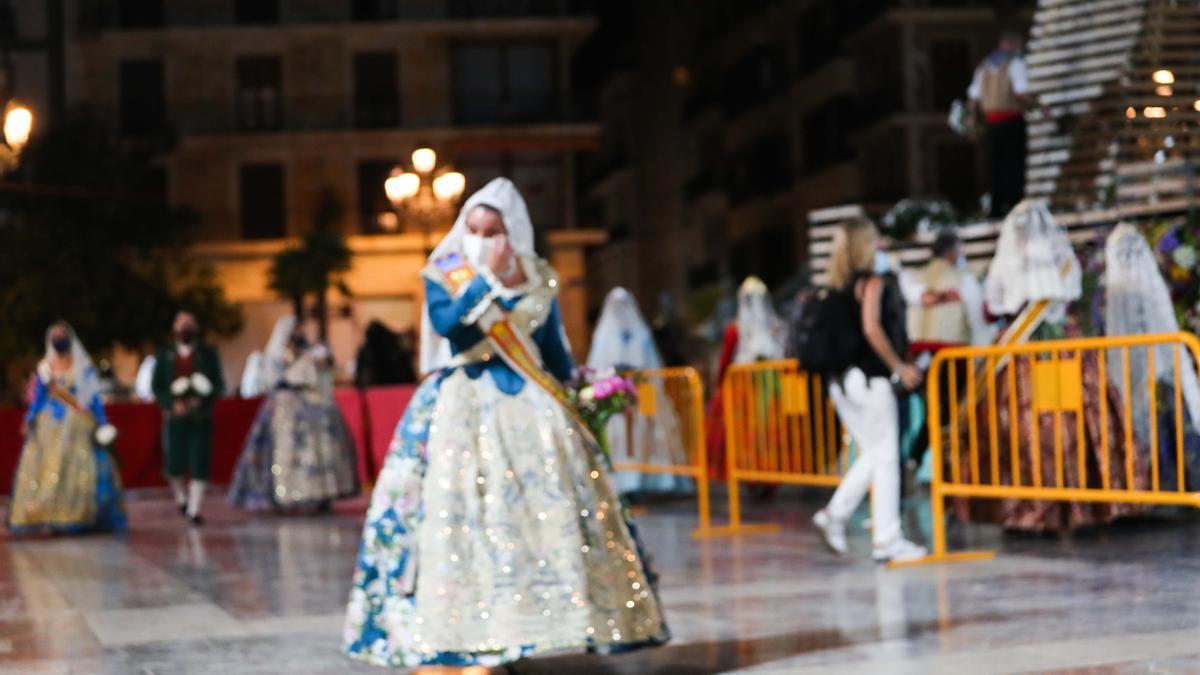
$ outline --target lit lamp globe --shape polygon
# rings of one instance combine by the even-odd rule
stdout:
[[[424,174],[432,172],[436,166],[437,160],[437,154],[432,148],[417,148],[412,154],[411,158],[414,169],[418,172]]]
[[[447,202],[455,200],[462,194],[465,188],[465,177],[460,172],[448,172],[435,179],[432,186],[435,196],[438,200]]]
[[[33,127],[33,114],[27,107],[15,105],[9,107],[5,114],[3,126],[3,131],[7,144],[15,150],[20,150],[28,141]]]
[[[409,172],[393,173],[385,182],[384,185],[385,192],[390,201],[397,203],[414,196],[420,191],[420,178],[417,174]]]

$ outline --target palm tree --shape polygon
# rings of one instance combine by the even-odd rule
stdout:
[[[306,235],[298,245],[281,251],[275,258],[270,269],[269,288],[282,298],[291,301],[297,318],[302,317],[306,298],[311,295],[315,297],[314,309],[320,330],[321,339],[326,340],[328,329],[328,292],[331,287],[348,297],[352,295],[343,275],[351,269],[352,255],[343,235],[334,228],[342,213],[341,204],[331,189],[327,188],[320,193],[314,219],[314,229]]]

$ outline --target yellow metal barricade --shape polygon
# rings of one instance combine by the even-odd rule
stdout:
[[[692,536],[704,536],[710,529],[710,502],[705,441],[703,388],[697,372],[690,367],[664,369],[635,371],[631,376],[638,389],[638,408],[628,413],[625,428],[628,435],[623,452],[612,456],[615,471],[667,474],[691,477],[694,481],[698,500],[699,526]],[[660,438],[672,439],[677,433],[680,440],[681,456],[673,457],[661,447],[651,447]]]
[[[992,552],[947,552],[945,514],[948,498],[965,514],[988,505],[975,500],[1056,501],[1119,506],[1128,513],[1149,505],[1200,506],[1200,486],[1187,484],[1184,447],[1185,425],[1184,386],[1195,386],[1200,358],[1200,342],[1194,334],[1180,333],[1059,340],[1002,346],[951,348],[937,353],[927,377],[932,473],[933,552],[915,564],[991,558]]]
[[[832,402],[826,395],[827,387],[821,376],[801,371],[795,359],[733,365],[729,369],[722,385],[725,437],[725,468],[728,482],[729,526],[712,530],[714,536],[779,530],[777,525],[748,525],[741,522],[739,486],[741,482],[806,485],[836,487],[849,467],[850,458]]]

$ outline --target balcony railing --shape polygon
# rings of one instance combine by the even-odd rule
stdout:
[[[152,119],[145,114],[139,116],[136,128],[151,131],[170,129],[182,135],[208,135],[212,134],[301,132],[358,129],[392,129],[404,126],[400,102],[394,105],[375,103],[359,107],[344,98],[328,97],[299,97],[276,99],[261,97],[248,97],[224,102],[201,101],[170,102],[163,119]],[[594,121],[581,111],[554,106],[542,110],[524,111],[520,114],[477,115],[467,119],[447,119],[444,124],[458,126],[515,126],[533,124]],[[122,119],[121,111],[116,106],[96,106],[88,108],[91,113],[118,126]]]
[[[378,23],[439,20],[466,20],[488,18],[532,18],[589,16],[595,14],[596,0],[357,0],[353,2],[301,3],[284,3],[277,24],[254,23],[254,27],[278,25],[344,23]],[[213,12],[203,3],[178,3],[163,0],[162,6],[150,11],[140,8],[136,13],[122,14],[122,3],[117,0],[85,0],[81,5],[79,16],[80,28],[84,33],[117,30],[150,30],[179,27],[203,28],[208,27],[230,27],[238,24],[232,11]]]

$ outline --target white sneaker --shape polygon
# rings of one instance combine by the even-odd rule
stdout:
[[[874,548],[873,555],[876,562],[910,562],[927,556],[927,549],[903,538],[899,538],[889,545]]]
[[[845,522],[836,520],[823,509],[813,516],[813,524],[821,533],[825,544],[836,554],[840,556],[846,554],[848,549],[846,537],[846,529]]]

